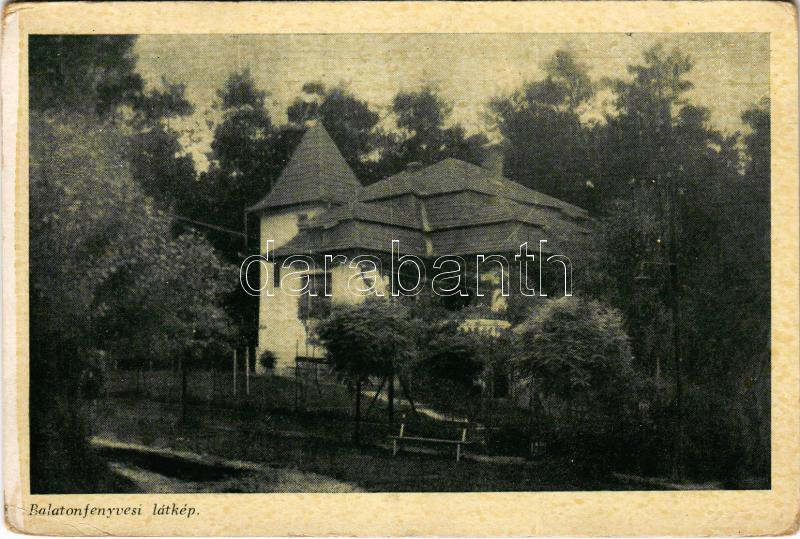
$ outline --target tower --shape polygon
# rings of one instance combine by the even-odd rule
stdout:
[[[317,122],[308,128],[271,191],[265,198],[246,211],[260,215],[260,254],[266,253],[268,240],[272,240],[270,250],[278,249],[297,236],[304,222],[333,207],[357,199],[360,184],[334,142],[321,123]],[[299,347],[305,347],[308,337],[305,326],[298,317],[299,298],[282,292],[279,283],[280,271],[271,260],[267,265],[266,276],[262,271],[262,279],[274,279],[271,288],[274,295],[269,297],[264,293],[260,295],[257,358],[267,349],[276,355],[276,368],[292,367]],[[256,370],[261,371],[261,366],[257,364]]]

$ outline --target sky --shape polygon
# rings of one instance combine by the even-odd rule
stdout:
[[[542,78],[542,64],[558,49],[569,49],[587,66],[592,79],[627,77],[627,66],[641,61],[643,51],[657,43],[679,48],[696,62],[689,78],[695,87],[688,95],[692,103],[710,108],[711,124],[728,133],[743,129],[741,113],[769,94],[769,36],[765,34],[721,34],[293,34],[233,35],[141,35],[135,46],[139,70],[149,87],[158,87],[162,78],[186,84],[186,95],[196,108],[194,114],[172,126],[187,131],[184,141],[201,169],[207,166],[205,156],[214,132],[208,124],[219,119],[212,107],[218,90],[232,72],[249,68],[259,88],[268,92],[267,102],[274,124],[286,122],[286,107],[300,94],[303,83],[318,80],[330,85],[344,84],[360,98],[366,100],[389,122],[388,106],[396,92],[432,85],[453,105],[452,121],[462,123],[469,133],[490,131],[485,118],[485,105],[492,97],[508,94],[526,81]],[[609,108],[609,94],[601,92],[586,112],[586,118],[601,118],[603,110]]]

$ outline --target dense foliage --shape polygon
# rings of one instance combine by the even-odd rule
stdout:
[[[389,374],[393,368],[398,368],[411,358],[409,354],[414,348],[409,335],[410,328],[408,319],[403,310],[396,305],[373,300],[368,300],[357,306],[340,306],[334,307],[330,316],[317,326],[317,333],[334,367],[354,378]]]
[[[189,111],[182,87],[168,84],[166,90],[144,91],[131,51],[132,37],[40,36],[31,39],[31,82],[29,201],[30,342],[31,482],[33,492],[71,492],[107,488],[106,475],[88,449],[85,404],[98,396],[104,370],[116,366],[138,370],[148,364],[184,365],[198,362],[208,348],[230,340],[235,329],[222,307],[222,299],[236,284],[235,269],[221,261],[203,234],[177,228],[168,206],[189,190],[180,182],[194,181],[193,164],[179,156],[178,134],[162,125],[160,121]]]
[[[72,479],[69,466],[83,464],[53,457],[59,445],[83,433],[73,422],[78,420],[85,376],[112,365],[138,369],[148,362],[192,361],[209,343],[227,339],[231,332],[230,321],[221,307],[221,297],[236,284],[234,269],[220,261],[205,238],[191,230],[173,237],[171,218],[153,204],[131,177],[125,155],[126,138],[110,123],[99,124],[82,114],[31,113],[30,182],[30,217],[31,402],[33,459],[55,468],[51,476],[33,475],[35,488],[59,488],[49,481],[61,474]],[[106,358],[100,363],[87,361],[99,352]],[[62,414],[72,419],[58,422]]]
[[[457,411],[474,417],[480,402],[482,376],[487,367],[487,355],[482,343],[488,337],[466,332],[460,329],[456,323],[436,324],[427,332],[417,328],[419,354],[417,361],[412,365],[415,395],[446,410]],[[424,324],[418,321],[417,325]]]
[[[628,71],[611,80],[591,80],[589,67],[567,50],[558,51],[542,65],[544,75],[486,103],[488,126],[501,135],[506,175],[514,181],[587,208],[596,220],[591,248],[575,255],[575,295],[600,301],[542,302],[510,297],[507,319],[522,326],[516,336],[537,344],[519,348],[516,360],[524,375],[548,382],[540,389],[563,399],[582,392],[607,405],[626,392],[618,385],[630,377],[656,393],[652,418],[664,418],[643,453],[677,435],[670,426],[676,415],[709,420],[687,422],[686,449],[692,475],[769,479],[770,407],[770,102],[751,103],[742,116],[744,132],[724,133],[712,124],[709,111],[691,101],[693,59],[682,51],[657,45],[631,61]],[[225,351],[229,341],[254,344],[257,320],[254,300],[230,289],[227,264],[237,263],[244,252],[243,210],[268,194],[310,120],[322,121],[363,184],[397,173],[412,162],[431,163],[449,156],[479,164],[486,156],[486,134],[470,133],[452,119],[452,105],[432,87],[399,91],[384,114],[343,85],[329,86],[310,80],[287,109],[288,123],[278,126],[267,109],[268,88],[259,88],[249,71],[234,72],[218,91],[208,171],[198,173],[175,121],[193,111],[182,85],[167,80],[148,88],[136,70],[132,36],[33,36],[30,43],[31,165],[30,229],[32,412],[45,414],[32,434],[35,462],[57,462],[42,448],[58,438],[42,434],[62,422],[69,429],[79,420],[80,374],[97,361],[97,350],[122,363],[204,357]],[[407,316],[369,302],[352,311],[336,311],[322,327],[333,363],[354,380],[387,373],[387,357],[408,366],[406,318],[433,320],[447,314],[440,307]],[[502,372],[508,365],[468,348],[459,335],[432,336],[419,359],[420,375],[473,389],[478,362]],[[680,357],[686,398],[677,412],[675,358]],[[589,118],[599,93],[610,94],[612,106]],[[425,311],[426,297],[409,308]],[[673,315],[673,300],[680,303],[680,316]],[[677,287],[669,280],[674,267]]]
[[[327,356],[333,367],[351,382],[355,384],[355,421],[354,440],[359,441],[361,385],[367,377],[394,377],[413,357],[415,350],[410,322],[406,312],[399,305],[375,300],[367,300],[356,306],[345,305],[334,307],[330,315],[319,323],[316,330],[320,342],[325,347]]]
[[[601,305],[598,301],[566,297],[546,302],[527,320],[515,328],[514,364],[517,375],[532,387],[537,394],[556,397],[565,402],[579,397],[591,401],[593,406],[599,406],[618,413],[620,400],[634,398],[635,392],[631,348],[622,317],[618,311]]]

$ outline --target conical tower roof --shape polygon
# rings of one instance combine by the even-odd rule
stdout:
[[[314,202],[343,203],[357,199],[360,184],[332,139],[320,122],[316,122],[307,129],[289,161],[270,192],[264,199],[247,210],[254,211]]]

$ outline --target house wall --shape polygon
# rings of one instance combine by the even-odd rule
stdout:
[[[332,303],[337,304],[361,304],[370,294],[358,294],[353,291],[359,289],[363,290],[368,288],[361,274],[361,270],[357,268],[350,268],[349,265],[340,265],[332,269]],[[378,276],[375,286],[384,296],[390,294],[389,288],[390,282],[384,277]],[[358,275],[351,285],[350,280],[354,275]],[[369,277],[376,277],[375,273],[371,273]]]
[[[308,321],[301,320],[299,316],[300,302],[309,300],[304,296],[289,295],[273,284],[274,264],[268,263],[266,272],[261,273],[261,286],[273,293],[271,297],[263,293],[260,298],[258,346],[256,351],[257,357],[267,349],[275,354],[277,371],[282,372],[295,366],[295,357],[311,355],[318,357],[324,356],[324,349],[313,344],[313,330]],[[266,251],[266,240],[274,239],[273,249],[282,246],[297,234],[297,219],[304,213],[311,217],[321,212],[325,208],[314,208],[263,216],[261,224],[262,252]],[[353,288],[368,288],[359,268],[351,268],[347,264],[330,267],[331,304],[358,304],[366,299],[367,294],[354,293],[348,285],[352,276],[358,276]],[[481,288],[485,295],[484,302],[495,312],[502,312],[506,306],[505,298],[499,295],[499,271],[488,264],[482,272]],[[391,293],[390,275],[377,276],[376,288],[387,298]],[[320,259],[315,270],[323,271],[323,263]],[[263,372],[262,366],[256,361],[256,372]],[[468,272],[467,279],[474,279],[474,273]],[[267,275],[271,281],[266,284]],[[281,275],[285,274],[286,270],[282,270]],[[515,283],[512,275],[511,284]],[[370,277],[376,276],[373,272]]]
[[[321,357],[325,354],[324,349],[314,344],[312,323],[300,319],[299,314],[300,301],[308,301],[308,297],[287,294],[279,288],[274,288],[272,297],[262,297],[260,315],[258,355],[265,350],[271,350],[276,356],[276,366],[278,373],[294,366],[296,355]],[[365,300],[365,295],[354,294],[347,288],[351,277],[357,276],[352,288],[368,288],[360,275],[360,270],[342,266],[336,266],[330,270],[331,278],[331,304],[358,304]],[[321,263],[317,270],[322,271]]]
[[[306,329],[298,317],[299,298],[285,293],[271,283],[275,271],[274,263],[266,263],[267,270],[261,272],[261,285],[267,288],[260,294],[258,341],[256,352],[257,359],[266,350],[272,351],[276,356],[276,366],[278,370],[292,366],[299,347],[300,353],[304,353],[306,341]],[[328,209],[321,205],[296,207],[282,211],[263,215],[260,222],[261,254],[267,252],[267,240],[274,240],[271,249],[276,249],[284,245],[299,233],[298,223],[301,217],[311,218]],[[262,367],[257,360],[255,364],[257,374],[264,371]],[[271,297],[266,294],[267,289],[274,294]]]
[[[314,354],[319,358],[325,351],[312,344],[312,329],[307,322],[300,319],[299,314],[300,301],[307,301],[307,297],[287,294],[279,287],[274,286],[274,262],[266,263],[267,271],[261,271],[261,287],[266,286],[260,297],[258,343],[256,353],[257,357],[266,350],[272,351],[276,357],[276,371],[281,372],[294,366],[296,355],[306,356]],[[310,219],[327,209],[323,207],[296,209],[278,214],[265,215],[261,221],[261,253],[267,252],[267,240],[273,240],[273,250],[287,243],[298,233],[298,220],[303,213]],[[352,293],[348,287],[351,277],[360,274],[362,270],[344,265],[336,265],[330,269],[331,279],[331,304],[357,304],[364,300],[366,296]],[[353,288],[368,288],[359,276],[353,284]],[[379,279],[377,286],[385,291],[388,287],[387,281]],[[264,372],[262,366],[256,362],[256,373]],[[320,261],[316,269],[322,272],[324,264]],[[269,296],[265,293],[268,289],[273,295]]]
[[[262,216],[260,226],[261,253],[266,252],[267,244],[268,240],[274,240],[273,250],[284,245],[298,234],[299,230],[298,225],[299,218],[304,215],[308,218],[312,218],[318,215],[327,209],[324,205],[309,205],[307,206],[297,206],[276,212],[271,212]]]

